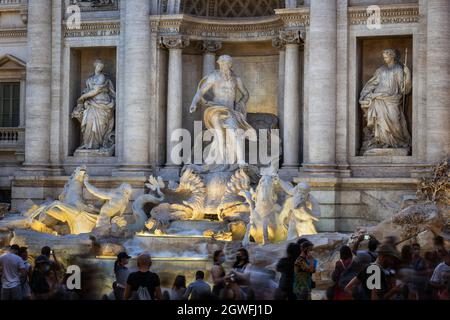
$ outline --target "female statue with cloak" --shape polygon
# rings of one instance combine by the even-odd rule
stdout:
[[[99,150],[112,152],[114,145],[114,129],[115,99],[116,95],[113,83],[103,72],[104,64],[101,60],[94,61],[95,72],[86,82],[86,87],[78,101],[78,105],[71,116],[77,119],[81,122],[82,144],[78,150]]]

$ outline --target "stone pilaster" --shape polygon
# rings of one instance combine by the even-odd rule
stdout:
[[[427,74],[426,99],[427,131],[426,135],[427,143],[426,153],[428,162],[433,163],[447,159],[450,155],[450,82],[448,78],[450,70],[450,2],[447,0],[428,0],[427,35]]]
[[[123,117],[123,145],[121,159],[121,167],[120,171],[131,172],[138,174],[145,174],[145,171],[149,169],[149,128],[150,112],[149,107],[151,102],[150,89],[150,78],[147,73],[150,69],[150,40],[151,36],[149,19],[150,7],[150,2],[146,0],[127,0],[125,3],[125,12],[122,14],[126,24],[126,35],[124,38],[124,52],[125,58],[123,74],[124,80],[123,104],[120,108],[124,108]]]
[[[203,67],[202,71],[203,77],[207,76],[215,70],[216,56],[216,52],[220,50],[222,47],[222,43],[217,41],[204,41],[200,44],[200,48],[203,52]]]
[[[35,0],[28,3],[28,31],[27,35],[28,39],[27,45],[28,49],[27,76],[26,89],[26,121],[25,154],[25,167],[30,170],[47,169],[50,161],[50,130],[51,108],[51,86],[52,48],[52,0]]]
[[[170,167],[175,166],[171,156],[173,147],[179,142],[177,141],[171,141],[172,134],[177,130],[182,128],[182,52],[183,48],[189,44],[189,40],[181,36],[169,36],[161,38],[161,45],[169,50],[168,86],[167,109],[166,141],[166,165]]]
[[[296,169],[300,164],[300,141],[301,137],[300,114],[300,64],[299,53],[300,45],[303,41],[302,33],[298,30],[284,30],[280,32],[280,44],[285,46],[284,97],[283,124],[283,168],[287,169],[292,168]]]
[[[285,46],[283,42],[279,37],[275,37],[272,42],[273,46],[279,50],[279,55],[278,78],[278,101],[277,99],[278,106],[279,128],[281,133],[283,133],[284,127],[284,95],[285,85],[284,87],[285,79],[285,59],[286,55]]]
[[[337,11],[336,0],[316,0],[311,2],[310,11],[309,58],[310,56],[308,73],[309,79],[309,99],[308,126],[309,130],[308,135],[309,139],[308,146],[309,147],[308,158],[304,166],[305,171],[314,173],[335,175],[336,161],[336,78],[337,73],[336,69],[337,55]]]
[[[63,26],[61,22],[63,19],[63,5],[61,1],[53,1],[52,28],[52,74],[51,103],[51,123],[50,146],[50,159],[52,170],[58,170],[62,173],[61,165],[63,153],[61,131],[62,133],[61,126],[62,122],[61,115],[61,111],[62,97],[61,93],[62,67],[62,56]]]

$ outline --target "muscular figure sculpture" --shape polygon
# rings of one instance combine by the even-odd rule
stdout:
[[[307,183],[300,183],[294,187],[289,183],[279,179],[280,185],[289,196],[284,203],[279,219],[285,224],[287,220],[287,241],[292,240],[305,235],[309,235],[318,233],[313,223],[319,221],[318,216],[320,216],[320,211],[319,204],[315,198],[310,194],[311,188]]]
[[[210,152],[214,152],[213,156],[205,161],[208,164],[234,164],[237,158],[238,164],[244,164],[245,160],[244,149],[245,145],[244,134],[249,135],[248,130],[255,130],[246,122],[246,105],[249,99],[249,93],[242,81],[239,77],[235,75],[232,69],[232,58],[227,55],[223,55],[218,60],[220,70],[216,70],[206,77],[200,82],[198,90],[192,102],[190,109],[191,113],[196,111],[199,105],[203,105],[207,107],[204,114],[204,120],[206,128],[214,131],[214,140],[211,146]],[[212,94],[212,99],[205,98],[210,91]],[[238,100],[238,94],[242,95]],[[232,142],[227,140],[232,138]]]
[[[29,218],[32,222],[31,229],[39,232],[56,233],[57,225],[63,223],[67,224],[69,229],[70,234],[90,233],[97,223],[98,211],[94,206],[85,203],[83,199],[83,181],[87,175],[85,167],[78,167],[74,172],[65,185],[64,190],[57,201],[54,201],[49,204],[38,207],[34,211],[29,213]]]
[[[110,225],[113,218],[117,216],[121,216],[125,211],[129,202],[132,191],[132,187],[128,184],[121,184],[118,188],[107,191],[101,190],[95,187],[88,182],[88,176],[86,175],[84,179],[84,184],[87,190],[94,196],[102,200],[106,200],[106,202],[101,208],[99,217],[97,221],[96,228],[98,228]]]

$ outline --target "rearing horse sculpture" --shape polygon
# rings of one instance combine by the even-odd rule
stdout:
[[[276,187],[278,183],[278,177],[275,175],[263,175],[260,180],[256,190],[250,189],[250,191],[243,190],[240,194],[245,198],[250,207],[250,219],[243,242],[244,247],[248,245],[250,241],[250,236],[253,237],[254,241],[260,244],[266,244],[270,242],[276,242],[284,240],[286,236],[286,231],[282,223],[279,222],[278,216],[282,208],[278,203],[278,197]]]

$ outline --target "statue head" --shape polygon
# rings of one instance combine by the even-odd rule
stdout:
[[[129,198],[130,197],[132,192],[132,188],[130,184],[125,183],[121,185],[120,185],[119,189],[122,191],[123,195]]]
[[[269,175],[265,175],[261,177],[261,178],[256,189],[256,198],[260,200],[260,201],[271,202],[276,202],[278,197],[277,198],[277,194],[275,191],[275,187],[278,177],[276,176]]]
[[[392,64],[398,62],[399,58],[399,56],[396,50],[392,49],[386,49],[382,51],[383,58],[386,64]]]
[[[71,177],[69,180],[73,180],[74,179],[78,181],[83,182],[85,175],[86,177],[87,170],[86,166],[81,166],[76,168]]]
[[[96,61],[95,59],[94,65],[93,63],[95,69],[95,73],[97,74],[102,72],[104,68],[104,64],[102,60],[101,59],[97,59]]]
[[[297,188],[299,192],[308,194],[311,190],[311,188],[309,184],[305,182],[302,182],[297,185]]]
[[[293,204],[294,208],[297,208],[306,201],[307,201],[311,189],[309,184],[305,182],[301,182],[294,188],[293,199]]]
[[[218,62],[220,68],[222,71],[227,70],[231,70],[233,64],[233,60],[231,56],[227,55],[221,55],[217,61],[217,64]]]

